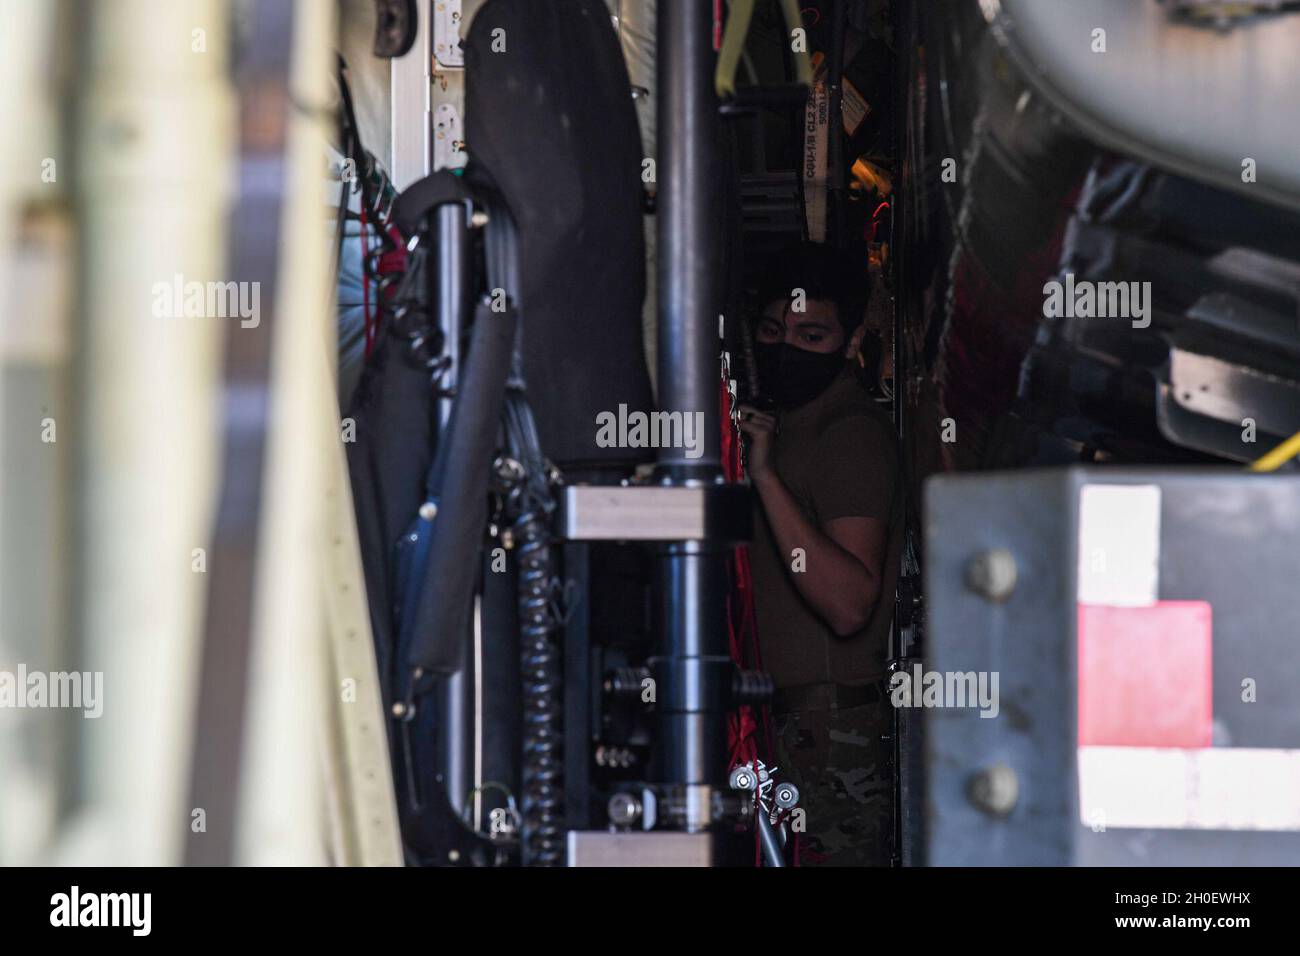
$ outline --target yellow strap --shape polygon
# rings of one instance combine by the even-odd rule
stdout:
[[[1300,454],[1300,433],[1297,433],[1260,458],[1249,466],[1249,470],[1256,472],[1272,472]]]
[[[757,0],[730,0],[728,17],[715,69],[715,90],[720,99],[732,98],[736,91],[736,72],[744,51],[755,7]],[[792,51],[796,80],[800,84],[811,88],[813,81],[813,68],[807,51]],[[802,17],[798,0],[779,0],[789,32],[802,28]]]
[[[734,96],[736,88],[736,73],[747,38],[756,0],[730,0],[727,22],[718,56],[715,72],[715,89],[719,99],[726,99]]]
[[[810,88],[813,84],[813,70],[809,54],[806,50],[793,52],[796,80],[800,84]],[[780,0],[784,12],[788,30],[791,35],[794,30],[803,28],[802,17],[799,0]],[[837,84],[840,78],[836,77],[831,80]]]

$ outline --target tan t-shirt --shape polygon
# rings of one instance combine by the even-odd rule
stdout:
[[[779,415],[779,430],[773,445],[773,467],[809,519],[819,527],[831,519],[852,516],[874,517],[888,524],[886,555],[879,601],[866,628],[852,635],[838,638],[808,606],[793,585],[793,556],[779,554],[760,502],[756,499],[753,541],[750,550],[762,664],[781,688],[815,683],[864,684],[881,679],[885,672],[903,535],[904,497],[892,424],[848,370],[812,402]],[[817,574],[810,562],[802,573]]]

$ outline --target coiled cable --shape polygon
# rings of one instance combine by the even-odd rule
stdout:
[[[563,861],[562,789],[563,751],[560,653],[554,639],[564,617],[556,597],[560,590],[551,531],[555,502],[552,487],[559,475],[542,454],[534,419],[522,391],[513,388],[507,396],[504,425],[512,479],[505,503],[507,513],[512,516],[518,563],[518,609],[520,618],[523,713],[522,819],[521,832],[522,862],[527,866],[559,866]]]

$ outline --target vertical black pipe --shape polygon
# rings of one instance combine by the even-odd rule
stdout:
[[[668,544],[658,555],[658,581],[662,656],[650,662],[656,685],[656,710],[659,720],[660,778],[669,783],[721,785],[727,774],[727,707],[732,668],[726,641],[725,601],[728,587],[723,547],[704,540]]]
[[[657,11],[658,157],[658,404],[662,410],[692,416],[702,412],[703,453],[692,460],[683,448],[660,448],[657,477],[665,484],[720,483],[719,332],[723,261],[722,158],[718,105],[713,85],[712,3],[701,0],[660,0]],[[667,545],[658,556],[660,656],[650,663],[655,676],[660,750],[658,769],[661,781],[685,785],[721,785],[726,775],[726,687],[731,675],[725,628],[726,577],[724,544],[698,541]],[[689,830],[705,822],[687,819]]]
[[[718,329],[722,267],[721,147],[718,105],[713,86],[712,4],[706,0],[662,0],[657,9],[658,154],[658,405],[667,412],[703,413],[704,452],[698,459],[687,459],[683,448],[661,448],[658,459],[661,470],[679,476],[713,477],[720,469]]]

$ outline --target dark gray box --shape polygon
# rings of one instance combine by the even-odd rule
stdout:
[[[999,715],[982,719],[976,709],[925,709],[925,857],[930,865],[1283,865],[1300,863],[1300,831],[1092,828],[1080,820],[1077,757],[1076,650],[1080,491],[1087,484],[1145,485],[1159,488],[1158,597],[1161,601],[1203,600],[1213,605],[1214,743],[1216,747],[1300,749],[1300,476],[1252,474],[1236,468],[1150,469],[1076,468],[934,477],[926,484],[924,565],[928,613],[924,666],[939,672],[999,672]],[[967,580],[973,558],[1003,548],[1014,560],[1016,584],[1004,601],[982,595]],[[1015,807],[1005,816],[977,792],[986,770],[1005,767],[992,778],[995,790],[1015,780]],[[1245,677],[1257,682],[1257,699],[1243,703],[1240,684]]]

